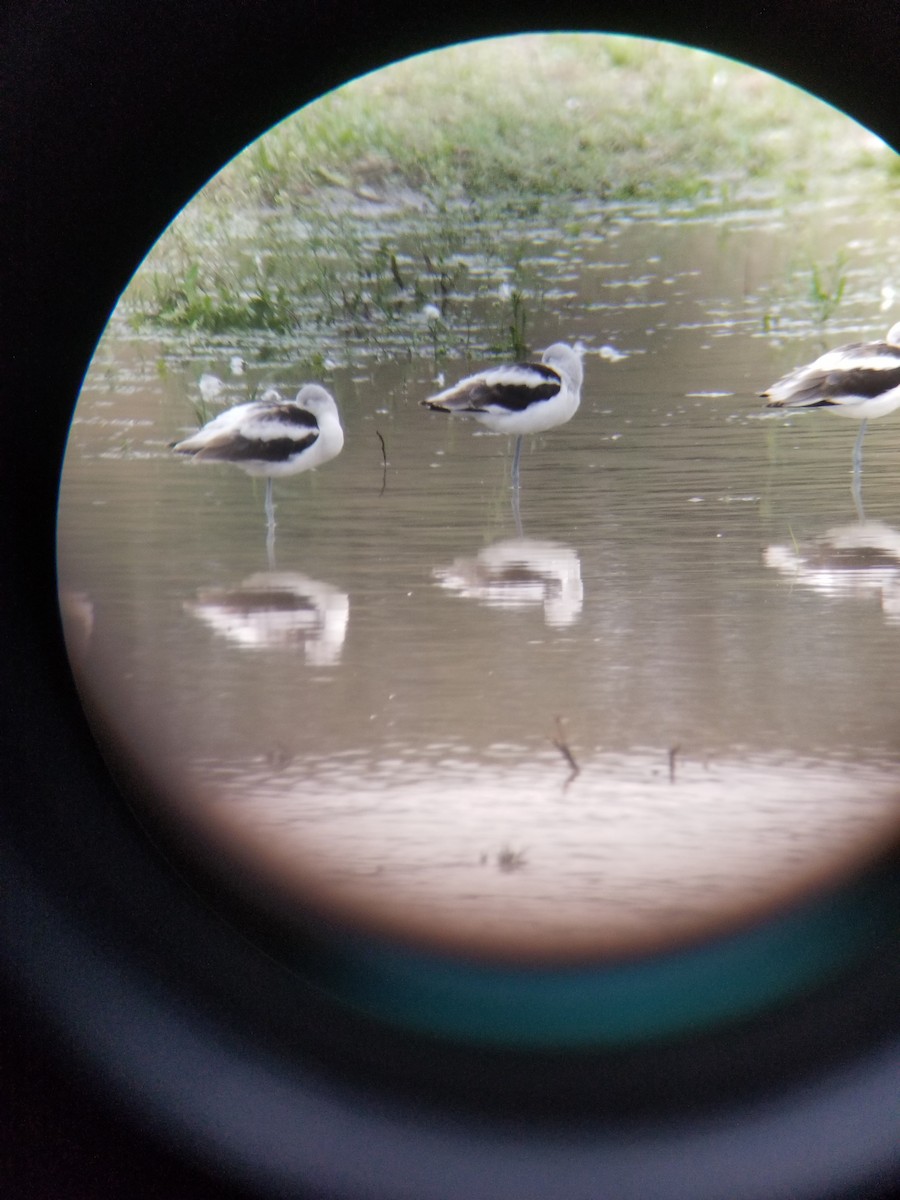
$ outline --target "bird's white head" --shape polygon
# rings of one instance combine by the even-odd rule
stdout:
[[[327,413],[337,414],[337,406],[335,400],[325,388],[317,384],[305,384],[298,392],[295,401],[299,406],[317,416]]]
[[[557,371],[575,391],[580,390],[583,379],[583,371],[582,358],[583,350],[580,346],[573,348],[563,343],[554,343],[545,350],[542,355],[542,362]]]
[[[900,348],[900,321],[899,321],[893,325],[886,335],[886,343],[892,347]]]

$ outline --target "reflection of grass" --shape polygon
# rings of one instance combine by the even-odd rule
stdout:
[[[824,268],[817,263],[812,264],[810,275],[810,297],[817,310],[819,323],[823,323],[831,317],[840,305],[847,282],[846,267],[846,254],[839,252],[831,264]]]
[[[545,285],[526,261],[530,248],[524,228],[516,221],[506,227],[490,205],[467,206],[463,213],[442,202],[430,209],[426,219],[393,213],[374,221],[351,213],[309,214],[300,237],[291,221],[259,220],[251,230],[232,231],[224,217],[219,231],[211,236],[206,219],[190,213],[159,242],[130,288],[125,301],[134,326],[152,323],[186,331],[216,334],[262,331],[285,334],[316,327],[376,345],[385,333],[414,351],[428,350],[436,362],[451,352],[468,352],[473,322],[472,304],[495,309],[500,333],[488,340],[491,352],[522,358],[527,352],[526,334],[533,301],[541,302]]]
[[[791,262],[787,279],[779,286],[773,288],[771,300],[772,307],[763,313],[761,319],[763,331],[769,334],[779,327],[781,309],[803,313],[806,319],[823,326],[838,310],[844,299],[848,281],[848,257],[845,251],[839,250],[830,262],[820,262],[807,253],[800,254]]]
[[[518,361],[522,360],[526,357],[528,350],[527,342],[525,337],[528,313],[524,297],[521,291],[517,288],[512,288],[509,292],[509,322],[508,326],[509,342],[509,350],[512,357]]]
[[[486,242],[481,229],[470,230],[459,216],[438,205],[427,225],[398,221],[394,213],[377,224],[350,213],[309,212],[301,230],[285,215],[270,215],[229,223],[230,213],[206,202],[190,211],[160,240],[128,291],[127,302],[133,324],[153,322],[184,330],[218,333],[258,330],[288,334],[304,323],[328,326],[358,335],[435,307],[443,320],[428,331],[436,353],[447,323],[444,317],[468,282],[466,255]]]
[[[508,846],[504,846],[497,854],[497,864],[500,870],[506,872],[512,872],[523,868],[526,864],[527,860],[524,850],[515,850]]]
[[[212,411],[205,398],[201,395],[192,400],[191,405],[194,417],[198,428],[205,426],[212,416]]]

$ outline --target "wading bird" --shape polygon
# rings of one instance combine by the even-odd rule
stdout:
[[[836,415],[854,418],[862,422],[853,452],[854,475],[858,478],[861,468],[861,449],[868,419],[881,417],[900,407],[900,321],[890,329],[883,341],[850,344],[828,351],[810,364],[796,368],[762,393],[768,407],[792,409],[825,407]]]
[[[275,389],[268,389],[260,400],[238,405],[218,415],[189,437],[171,444],[170,449],[202,461],[231,463],[251,475],[266,478],[266,510],[271,558],[274,533],[273,479],[302,472],[317,467],[338,455],[343,447],[344,436],[336,403],[328,391],[316,384],[305,384],[292,402],[284,400]]]
[[[513,488],[518,488],[522,440],[525,435],[543,432],[569,421],[579,407],[583,377],[582,350],[556,342],[544,351],[540,363],[520,363],[486,369],[419,403],[430,409],[456,415],[471,416],[491,432],[517,436],[512,471]]]

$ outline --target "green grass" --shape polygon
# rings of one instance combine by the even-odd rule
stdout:
[[[814,262],[810,269],[810,299],[816,308],[819,322],[823,324],[837,311],[843,298],[847,281],[847,255],[843,252],[839,252],[831,264],[824,266]]]
[[[262,202],[299,205],[326,186],[381,190],[386,184],[467,197],[581,194],[614,199],[667,199],[716,193],[721,184],[791,175],[796,179],[863,163],[870,151],[858,128],[825,105],[771,77],[728,60],[669,44],[601,35],[530,35],[466,44],[414,58],[345,85],[280,124],[221,174],[219,186]]]
[[[209,334],[256,331],[288,335],[303,324],[375,339],[402,325],[413,351],[422,344],[438,359],[447,349],[451,314],[457,331],[469,322],[468,306],[487,285],[470,277],[473,260],[509,286],[496,312],[497,349],[522,353],[530,314],[542,299],[523,267],[526,223],[538,217],[562,228],[577,227],[572,200],[727,206],[763,198],[770,202],[824,194],[864,171],[870,188],[895,186],[900,162],[850,121],[796,89],[741,65],[682,47],[636,39],[590,35],[529,35],[458,46],[408,60],[340,87],[281,123],[226,166],[179,217],[153,250],[125,298],[132,321]],[[842,298],[843,267],[811,276],[811,295],[825,319]],[[425,306],[437,307],[440,318],[417,322]]]

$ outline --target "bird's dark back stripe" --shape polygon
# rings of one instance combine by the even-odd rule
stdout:
[[[856,547],[827,547],[819,551],[815,548],[805,560],[809,565],[818,569],[836,568],[843,570],[868,570],[889,569],[896,570],[898,563],[897,556],[876,546],[863,546]]]
[[[514,364],[523,370],[529,371],[533,374],[538,374],[544,377],[548,381],[555,382],[558,387],[559,381],[559,373],[553,368],[544,363],[536,362],[526,362]]]
[[[808,396],[808,407],[825,406],[839,400],[852,397],[869,398],[876,397],[900,385],[900,363],[895,369],[874,369],[858,368],[854,370],[825,372],[810,379],[806,386],[797,392],[791,399],[796,403],[801,403]]]
[[[864,353],[867,358],[877,357],[884,357],[898,359],[898,347],[885,342],[877,342],[875,343],[863,343],[857,344],[847,347],[848,351],[853,350],[858,350]]]
[[[490,407],[501,407],[511,412],[521,412],[535,403],[551,399],[560,392],[560,378],[551,372],[551,376],[547,381],[534,386],[518,384],[484,384],[473,387],[470,394],[470,406],[473,411],[483,411]]]
[[[279,612],[283,613],[298,612],[317,612],[316,608],[307,597],[298,595],[282,589],[271,589],[258,592],[244,591],[228,593],[210,592],[199,597],[201,604],[213,604],[226,611],[247,616],[262,612]]]
[[[238,434],[229,439],[226,443],[196,452],[196,457],[210,460],[237,463],[254,461],[274,464],[286,462],[315,443],[319,435],[315,433],[305,437],[290,437],[259,439],[249,439]]]
[[[313,414],[294,404],[274,404],[257,418],[266,421],[272,420],[277,423],[313,429],[318,429],[318,420]]]

